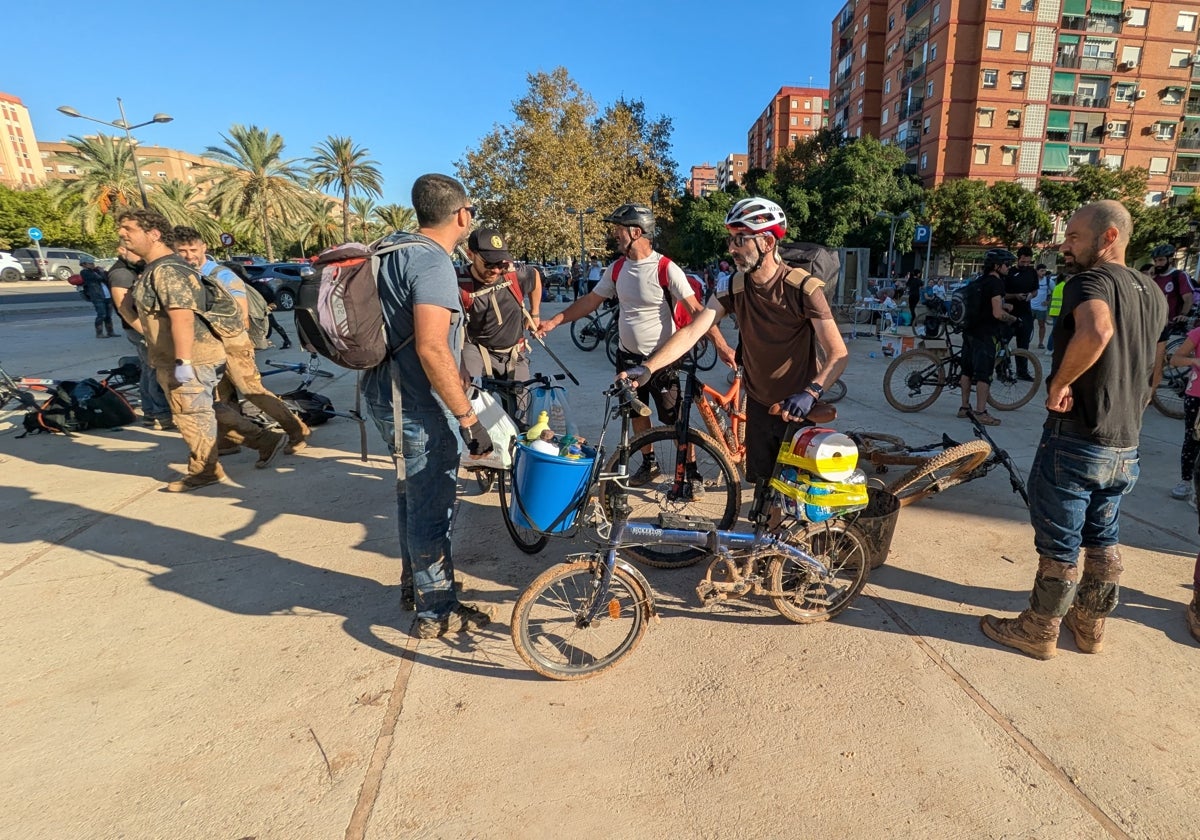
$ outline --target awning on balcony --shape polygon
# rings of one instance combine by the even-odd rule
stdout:
[[[1071,119],[1071,111],[1051,110],[1048,113],[1047,129],[1052,130],[1065,131],[1070,129]]]
[[[1066,144],[1047,143],[1044,147],[1043,161],[1041,169],[1044,172],[1058,173],[1067,171],[1070,167],[1070,147]]]
[[[1076,74],[1055,72],[1053,79],[1051,93],[1059,94],[1074,95],[1076,87]]]
[[[1085,154],[1098,153],[1101,149],[1098,147],[1071,145],[1069,148],[1071,154]]]
[[[1081,17],[1086,15],[1087,5],[1087,0],[1064,0],[1063,7],[1063,14],[1066,16],[1076,16]]]
[[[1059,44],[1079,44],[1081,39],[1079,35],[1061,34],[1059,37]]]
[[[1090,10],[1092,14],[1098,15],[1121,16],[1123,12],[1123,0],[1091,0],[1090,5]],[[1071,6],[1069,2],[1064,5]]]
[[[1196,188],[1188,186],[1180,186],[1172,185],[1170,189],[1173,195],[1180,196],[1189,196],[1194,194]]]

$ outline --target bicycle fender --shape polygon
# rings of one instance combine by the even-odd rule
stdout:
[[[618,556],[616,559],[616,566],[635,578],[647,594],[647,598],[646,607],[648,611],[648,616],[659,621],[654,598],[654,591],[641,571],[627,561]]]

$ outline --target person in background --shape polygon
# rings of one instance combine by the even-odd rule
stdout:
[[[1038,332],[1038,340],[1037,349],[1044,349],[1045,345],[1046,323],[1051,294],[1054,285],[1053,278],[1048,272],[1045,264],[1037,264],[1036,271],[1038,278],[1038,288],[1030,302],[1033,319],[1037,326]]]
[[[122,312],[122,303],[133,287],[145,264],[123,246],[118,246],[116,261],[108,273],[108,282],[117,314],[121,321],[126,339],[133,345],[138,356],[140,372],[139,385],[139,395],[144,427],[167,430],[176,428],[171,416],[170,407],[150,361],[145,340],[139,331],[127,320]]]
[[[112,296],[105,273],[96,266],[94,260],[88,254],[80,258],[81,269],[80,274],[83,281],[81,288],[84,297],[93,305],[95,312],[94,328],[96,338],[116,337],[112,320],[113,308]]]
[[[268,282],[260,276],[252,279],[242,266],[236,263],[230,263],[226,266],[244,283],[257,291],[267,304],[269,328],[266,336],[269,340],[273,334],[278,333],[282,338],[282,344],[278,346],[280,350],[286,350],[291,348],[292,344],[288,335],[276,318],[277,305],[275,293]]]
[[[1004,278],[1005,294],[1005,302],[1011,306],[1011,314],[1017,319],[1008,327],[1002,329],[999,334],[1001,345],[1007,346],[1010,337],[1015,337],[1017,348],[1028,350],[1033,331],[1034,321],[1030,300],[1036,293],[1038,285],[1038,275],[1033,264],[1033,250],[1028,246],[1021,246],[1017,252],[1017,262]],[[1020,356],[1015,359],[1017,379],[1025,381],[1033,381],[1026,357]]]
[[[1011,305],[1005,302],[1005,277],[1017,258],[1003,247],[986,251],[982,276],[973,282],[981,284],[978,308],[964,329],[960,383],[961,406],[956,417],[965,419],[971,415],[970,398],[972,384],[976,391],[975,420],[984,425],[999,425],[1001,421],[987,413],[987,401],[996,364],[996,354],[1003,335],[1002,330],[1013,325],[1017,318],[1009,312]]]
[[[1184,432],[1180,455],[1180,481],[1170,492],[1172,499],[1189,500],[1193,497],[1193,486],[1196,475],[1197,457],[1200,453],[1200,430],[1196,427],[1200,419],[1200,360],[1195,353],[1200,344],[1200,326],[1190,331],[1183,342],[1168,360],[1170,366],[1188,368],[1188,383],[1184,395]]]
[[[907,298],[907,303],[911,318],[909,324],[916,324],[916,307],[920,302],[923,283],[920,269],[915,268],[910,271],[906,282]]]

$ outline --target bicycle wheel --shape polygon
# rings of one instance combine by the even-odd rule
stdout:
[[[968,475],[985,461],[991,453],[991,446],[984,440],[974,440],[949,448],[897,479],[887,490],[899,499],[901,506],[906,506],[966,481]]]
[[[620,340],[619,333],[615,328],[609,330],[605,337],[605,350],[610,363],[615,368],[620,347]]]
[[[497,484],[501,510],[505,525],[515,545],[523,552],[529,554],[537,554],[545,547],[548,541],[548,537],[538,531],[520,526],[513,522],[510,509],[510,499],[512,492],[512,485],[513,475],[511,469],[499,472]]]
[[[604,332],[599,319],[594,313],[573,322],[571,326],[571,336],[573,341],[578,348],[584,351],[594,350],[599,344]]]
[[[822,397],[823,401],[829,403],[835,403],[844,398],[847,392],[847,387],[844,382],[839,378],[826,389]]]
[[[471,471],[478,489],[481,495],[490,493],[497,486],[497,471],[488,469],[478,469]]]
[[[717,355],[716,348],[712,341],[703,336],[691,351],[694,357],[697,370],[708,371],[713,369],[717,361]]]
[[[1175,419],[1182,419],[1184,415],[1184,393],[1189,382],[1190,366],[1172,367],[1164,360],[1163,377],[1158,387],[1152,395],[1151,400],[1156,409],[1166,416]],[[1165,359],[1169,360],[1182,344],[1186,337],[1177,335],[1169,338],[1166,344]]]
[[[784,555],[773,556],[767,568],[771,591],[785,594],[770,596],[774,607],[788,620],[799,623],[813,623],[828,620],[845,610],[865,585],[870,566],[862,540],[854,527],[839,519],[831,519],[821,523],[813,523],[788,535],[785,541],[804,549],[826,567],[828,574],[822,577],[794,558]]]
[[[1037,392],[1042,382],[1042,370],[1040,361],[1036,355],[1028,350],[1015,349],[1009,355],[998,360],[994,377],[990,387],[988,401],[990,406],[1003,411],[1013,410],[1022,406],[1029,402]],[[1031,379],[1026,380],[1018,378],[1016,360],[1025,359]]]
[[[884,380],[884,395],[890,405],[902,412],[915,412],[925,409],[934,403],[946,385],[946,378],[943,361],[927,350],[910,350],[900,355],[888,366]]]
[[[694,429],[689,430],[689,439],[693,447],[697,471],[702,479],[702,485],[692,482],[693,496],[687,499],[673,498],[674,470],[678,446],[675,427],[657,427],[637,436],[631,443],[631,471],[640,466],[640,450],[649,445],[662,472],[644,486],[628,488],[631,521],[653,521],[663,512],[697,517],[714,522],[719,529],[730,529],[737,519],[741,503],[740,474],[718,443],[709,435]],[[656,545],[652,546],[624,545],[622,551],[638,561],[661,568],[678,568],[692,565],[707,555],[704,549],[687,546]],[[600,503],[608,508],[607,494],[609,482],[600,485]],[[616,470],[616,454],[605,465],[605,472]]]
[[[634,649],[644,636],[650,615],[648,594],[635,576],[616,566],[606,593],[599,592],[603,564],[595,561],[583,560],[550,567],[524,590],[515,605],[509,627],[516,652],[538,675],[557,680],[575,680],[596,675],[614,666]],[[606,598],[606,603],[589,626],[579,626],[576,618],[585,615],[597,596]]]

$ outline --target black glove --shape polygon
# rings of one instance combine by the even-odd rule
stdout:
[[[648,381],[650,374],[645,365],[639,365],[624,371],[627,379],[632,382],[635,386],[640,387]]]
[[[811,393],[806,391],[791,395],[780,403],[782,413],[795,417],[804,418],[812,409],[816,399]]]
[[[464,428],[459,426],[459,433],[471,456],[483,456],[493,451],[494,445],[483,423],[477,418],[471,426]]]

